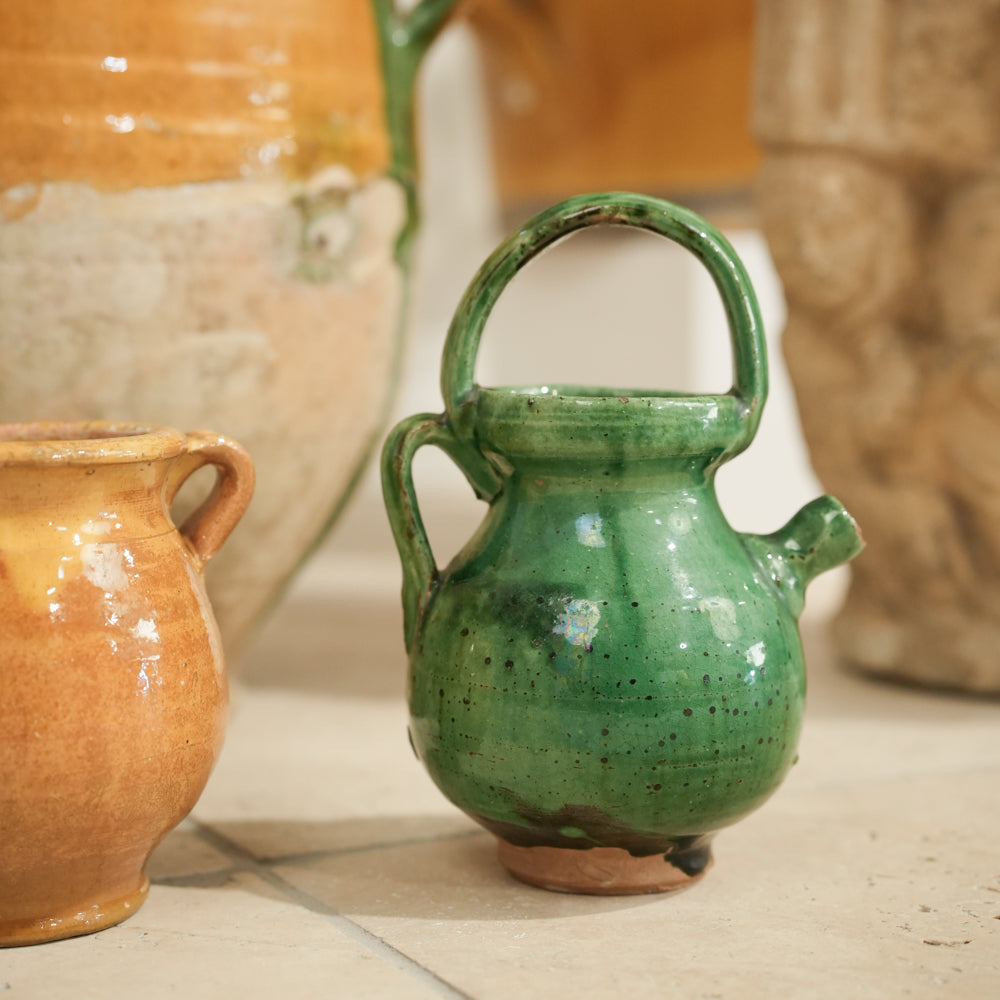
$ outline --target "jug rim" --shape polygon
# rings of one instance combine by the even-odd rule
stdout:
[[[0,424],[0,466],[49,464],[66,465],[109,465],[174,458],[183,451],[187,435],[171,427],[129,422],[94,420],[69,420],[65,421],[29,421]]]
[[[489,450],[512,457],[546,459],[631,459],[705,456],[725,462],[743,447],[740,432],[744,420],[746,404],[737,394],[709,394],[651,390],[638,390],[559,384],[554,385],[477,387],[469,413],[476,440]]]

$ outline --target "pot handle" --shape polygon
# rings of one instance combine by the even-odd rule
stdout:
[[[444,451],[459,467],[480,499],[491,501],[500,491],[500,480],[481,453],[455,435],[446,416],[424,413],[405,418],[389,434],[382,449],[381,466],[382,487],[388,517],[403,570],[402,596],[406,650],[411,649],[422,616],[439,583],[440,577],[419,509],[412,474],[412,461],[417,451],[429,443]]]
[[[170,471],[165,490],[165,500],[168,507],[185,481],[198,469],[209,464],[215,466],[219,474],[211,494],[195,511],[188,516],[178,530],[190,547],[200,566],[204,566],[218,551],[244,514],[253,494],[255,477],[252,461],[243,447],[231,439],[210,431],[187,432],[184,450]]]
[[[476,274],[455,313],[445,345],[442,368],[442,389],[447,411],[457,428],[463,428],[461,412],[475,402],[475,362],[484,326],[498,298],[517,272],[544,249],[572,232],[595,225],[619,225],[639,228],[662,235],[693,253],[706,266],[722,298],[734,356],[734,383],[729,395],[738,402],[742,443],[749,443],[757,429],[767,393],[766,347],[758,305],[747,273],[728,240],[697,214],[661,199],[624,192],[611,192],[573,197],[537,215],[497,248]]]

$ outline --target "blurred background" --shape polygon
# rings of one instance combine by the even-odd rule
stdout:
[[[991,447],[1000,418],[1000,298],[994,263],[1000,250],[1000,73],[992,53],[1000,33],[1000,0],[874,0],[864,5],[776,0],[631,0],[612,14],[597,0],[285,0],[171,0],[150,20],[146,5],[60,0],[46,14],[24,0],[0,7],[0,125],[10,139],[0,162],[0,414],[2,419],[120,419],[223,430],[246,446],[259,470],[254,504],[207,574],[209,593],[234,663],[255,623],[332,522],[340,524],[300,586],[354,586],[358,568],[396,567],[371,461],[391,418],[440,408],[437,369],[451,314],[475,271],[502,238],[532,214],[570,196],[614,188],[664,196],[699,211],[729,235],[758,289],[770,345],[771,394],[754,447],[720,472],[720,500],[738,530],[771,531],[820,489],[810,468],[862,523],[868,544],[833,630],[841,659],[862,668],[947,687],[1000,691],[1000,500],[1000,450]],[[602,229],[581,233],[531,265],[504,292],[487,328],[477,376],[482,383],[583,382],[610,388],[725,392],[731,383],[731,354],[718,296],[700,267],[675,246],[642,232]],[[422,503],[442,564],[482,513],[455,469],[430,450],[416,461]],[[847,577],[841,572],[812,591],[809,614],[832,610]],[[361,469],[347,519],[339,508]]]
[[[253,505],[206,575],[236,684],[226,752],[191,821],[157,850],[156,893],[136,922],[92,939],[93,973],[64,962],[68,996],[123,975],[201,996],[221,980],[256,997],[287,993],[291,972],[366,987],[362,967],[417,971],[436,996],[579,995],[883,996],[997,995],[997,703],[872,682],[843,664],[950,689],[1000,692],[1000,281],[1000,0],[626,0],[421,0],[418,32],[391,0],[11,0],[0,10],[0,324],[0,418],[108,418],[218,429],[245,443],[259,471]],[[453,310],[495,245],[539,208],[599,189],[633,189],[691,206],[725,232],[748,269],[759,299],[769,346],[770,394],[755,442],[718,474],[719,500],[736,530],[774,531],[826,486],[860,519],[869,548],[853,566],[821,575],[810,588],[804,618],[810,694],[801,761],[778,797],[730,838],[711,881],[665,906],[543,898],[497,880],[489,848],[425,779],[407,744],[400,566],[378,486],[377,446],[396,419],[441,408],[440,358]],[[596,229],[579,233],[531,263],[504,292],[486,327],[476,375],[481,384],[587,383],[610,388],[726,392],[732,383],[732,354],[719,295],[697,261],[665,240],[635,231]],[[486,512],[449,459],[427,447],[415,459],[416,488],[437,561],[443,567]],[[36,948],[16,958],[49,982],[61,972]],[[327,537],[312,550],[365,454],[359,481]],[[366,995],[414,996],[411,980]],[[409,254],[413,205],[422,218]]]

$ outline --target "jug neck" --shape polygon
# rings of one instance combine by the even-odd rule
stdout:
[[[626,492],[677,492],[714,494],[714,481],[719,462],[714,456],[689,456],[634,459],[617,458],[560,460],[519,456],[513,461],[491,456],[492,461],[501,469],[505,491],[516,492],[532,499],[554,493],[612,494]]]
[[[0,523],[7,538],[33,539],[39,546],[63,544],[65,538],[98,541],[112,535],[151,535],[171,530],[165,502],[166,481],[175,459],[183,452],[185,436],[171,429],[154,429],[123,425],[74,423],[70,424],[28,424],[0,426]]]
[[[748,416],[748,403],[733,393],[717,396],[674,393],[653,393],[566,386],[484,388],[478,387],[449,418],[459,438],[476,444],[479,450],[519,468],[538,460],[562,468],[569,461],[592,467],[603,462],[616,463],[628,472],[635,463],[662,463],[663,469],[678,465],[703,468],[720,465],[742,451],[751,441],[756,424]]]

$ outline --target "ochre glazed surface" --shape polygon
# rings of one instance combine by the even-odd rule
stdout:
[[[184,435],[174,432],[68,441],[9,441],[26,428],[0,427],[0,944],[19,944],[87,933],[129,916],[146,895],[145,861],[158,840],[190,811],[206,782],[223,740],[226,684],[219,637],[201,579],[201,569],[245,505],[252,482],[244,455],[232,451],[240,471],[223,476],[221,493],[208,514],[187,526],[185,539],[172,527],[166,505],[177,480],[204,461]]]
[[[376,26],[369,0],[215,0],[168,0],[152,4],[139,0],[57,0],[44,4],[12,0],[0,6],[0,123],[5,149],[0,161],[0,190],[24,183],[70,180],[109,190],[257,176],[276,168],[285,176],[303,177],[328,164],[343,164],[361,177],[384,169],[390,157]]]

